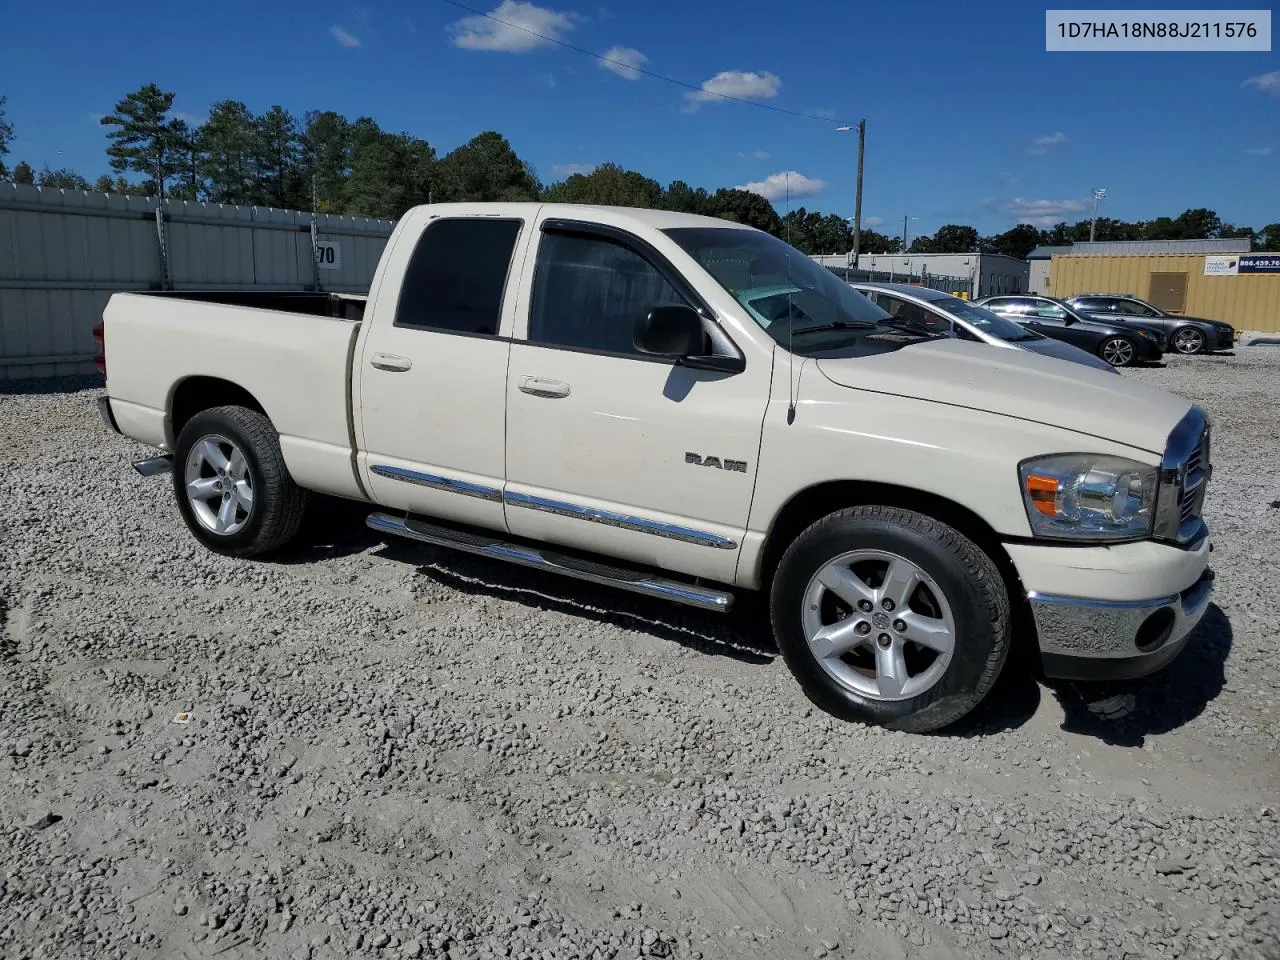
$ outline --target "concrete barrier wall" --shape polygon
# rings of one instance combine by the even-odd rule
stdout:
[[[91,332],[112,292],[129,290],[254,288],[268,290],[327,290],[365,294],[393,225],[393,221],[321,214],[316,219],[318,240],[336,244],[341,263],[317,265],[313,254],[310,212],[166,200],[158,224],[156,199],[0,183],[0,380],[92,374],[96,345]]]

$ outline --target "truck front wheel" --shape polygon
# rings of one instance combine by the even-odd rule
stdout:
[[[194,536],[212,551],[241,558],[264,554],[284,546],[297,532],[306,506],[307,494],[291,479],[282,456],[278,435],[267,416],[241,406],[221,406],[197,413],[183,426],[176,441],[173,474],[175,494],[181,515]]]
[[[926,515],[894,507],[860,506],[830,514],[807,528],[784,553],[773,580],[770,601],[773,630],[784,659],[809,698],[823,710],[841,717],[910,732],[925,732],[944,727],[970,712],[992,688],[1009,649],[1010,605],[1001,575],[989,557],[961,532]]]

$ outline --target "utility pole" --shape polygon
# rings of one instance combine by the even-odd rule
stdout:
[[[860,250],[860,235],[862,200],[863,184],[863,170],[865,135],[865,120],[860,120],[858,126],[858,157],[855,206],[853,247],[853,267],[857,269]]]
[[[1100,200],[1104,197],[1106,192],[1105,188],[1096,188],[1093,192],[1094,201],[1090,229],[1089,242],[1095,242],[1097,212]]]
[[[903,224],[902,251],[905,255],[908,251],[907,245],[908,225],[908,216],[904,214]]]
[[[865,119],[859,121],[856,127],[849,125],[844,125],[834,128],[838,132],[849,132],[856,129],[858,133],[858,159],[856,187],[855,214],[853,218],[854,230],[853,246],[850,256],[850,266],[857,268],[857,259],[860,252],[860,237],[865,131]]]

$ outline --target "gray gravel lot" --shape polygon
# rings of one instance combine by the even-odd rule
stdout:
[[[93,405],[97,383],[0,387],[0,952],[7,957],[453,957],[959,958],[1280,958],[1280,672],[1276,655],[1280,586],[1280,349],[1241,348],[1235,356],[1186,359],[1125,373],[1203,402],[1215,420],[1215,472],[1206,512],[1215,536],[1216,601],[1190,649],[1161,676],[1111,689],[1042,685],[1011,669],[978,713],[944,736],[910,736],[842,724],[812,710],[770,646],[758,611],[728,621],[407,544],[386,544],[363,529],[361,511],[337,504],[315,516],[304,542],[282,562],[233,561],[204,552],[180,525],[167,478],[141,479],[127,465],[148,451],[103,431]]]

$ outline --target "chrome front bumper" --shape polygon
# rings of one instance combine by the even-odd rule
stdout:
[[[1196,582],[1178,594],[1145,600],[1116,601],[1033,593],[1028,597],[1037,627],[1045,675],[1053,678],[1087,680],[1114,680],[1141,677],[1163,668],[1180,653],[1209,606],[1215,574],[1206,568]]]

